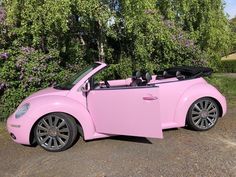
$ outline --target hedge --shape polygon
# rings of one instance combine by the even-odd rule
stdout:
[[[236,60],[222,60],[221,64],[222,62],[222,69],[221,67],[222,71],[223,72],[232,73],[236,73]]]

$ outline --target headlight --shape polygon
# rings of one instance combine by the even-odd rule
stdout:
[[[19,118],[25,114],[28,110],[30,106],[30,105],[31,104],[27,103],[25,104],[18,109],[15,114],[15,117],[16,119]]]

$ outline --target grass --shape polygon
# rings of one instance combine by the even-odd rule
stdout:
[[[5,124],[6,126],[5,122],[0,122],[0,134],[2,134],[7,131],[6,130]]]
[[[234,60],[222,60],[221,62],[221,66],[220,71],[228,73],[236,73],[236,59]]]
[[[209,78],[207,79],[209,83],[210,83],[216,87],[221,93],[227,97],[228,104],[231,105],[236,105],[236,77],[231,77],[226,75],[218,74],[214,74]]]
[[[2,114],[1,115],[3,107],[0,101],[0,122],[4,120],[4,118]]]
[[[221,59],[221,66],[220,71],[230,73],[236,73],[236,53],[233,53],[233,54],[226,56]]]

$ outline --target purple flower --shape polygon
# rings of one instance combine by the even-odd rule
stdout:
[[[6,84],[4,83],[0,83],[0,91],[1,91],[5,90],[6,86]]]
[[[21,63],[20,62],[16,62],[16,66],[19,70],[21,67]]]
[[[189,40],[186,40],[185,42],[185,46],[188,47],[189,47],[194,45],[193,41]]]
[[[182,33],[181,32],[178,36],[178,39],[182,39],[184,37]]]
[[[23,79],[24,75],[24,73],[22,71],[21,74],[19,78],[21,81]]]
[[[9,56],[9,54],[5,52],[5,53],[0,54],[0,57],[3,59],[7,59]]]
[[[169,20],[165,20],[164,23],[166,26],[170,28],[174,27],[174,22]]]
[[[21,47],[21,49],[24,53],[28,54],[34,52],[36,50],[34,48],[30,47]]]
[[[2,7],[0,7],[0,23],[3,23],[5,20],[6,16],[6,12],[4,8]]]
[[[30,77],[28,81],[31,82],[33,81],[33,77]]]

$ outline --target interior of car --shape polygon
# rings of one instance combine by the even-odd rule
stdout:
[[[135,72],[133,72],[133,74],[131,78],[132,82],[131,80],[130,86],[146,86],[152,79],[152,77],[150,73],[149,72],[145,72],[137,71]]]
[[[148,72],[143,70],[139,71],[135,71],[133,72],[131,77],[127,79],[110,80],[110,79],[108,81],[108,78],[112,78],[104,74],[103,71],[96,74],[91,78],[90,77],[90,82],[91,88],[96,90],[99,89],[114,89],[122,88],[124,89],[140,87],[147,87],[152,86],[159,83],[168,82],[178,81],[183,80],[196,78],[205,76],[209,76],[213,71],[212,69],[203,67],[187,67],[183,66],[185,67],[180,67],[168,68],[162,71],[159,71],[155,73],[157,75],[152,75]]]

